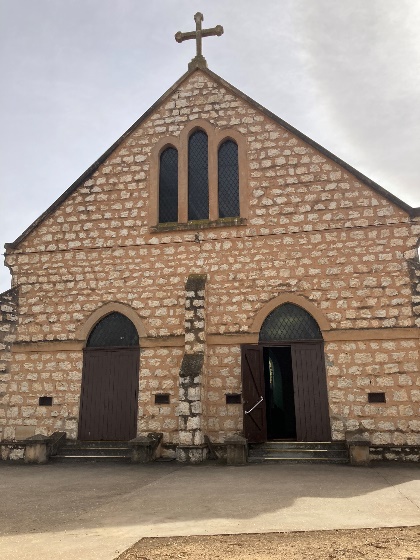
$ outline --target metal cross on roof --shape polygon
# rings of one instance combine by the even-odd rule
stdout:
[[[183,33],[179,31],[175,34],[175,38],[178,43],[191,39],[196,39],[196,46],[197,50],[196,55],[189,64],[189,69],[196,66],[202,66],[207,67],[207,63],[202,53],[202,37],[213,36],[221,36],[224,31],[222,25],[217,25],[216,27],[208,29],[202,29],[202,22],[204,18],[202,13],[197,12],[194,17],[196,24],[196,31]]]

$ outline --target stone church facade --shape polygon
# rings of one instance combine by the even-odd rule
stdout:
[[[381,448],[397,456],[403,447],[417,460],[420,446],[420,383],[419,360],[420,291],[418,253],[420,214],[240,92],[211,71],[196,64],[153,105],[97,162],[13,243],[7,244],[5,261],[12,274],[12,289],[1,295],[0,439],[7,442],[63,430],[69,439],[126,439],[154,432],[163,434],[161,454],[198,462],[206,457],[206,439],[219,446],[236,433],[250,440],[284,439],[343,441],[354,433],[368,440],[372,449]],[[190,214],[192,181],[190,162],[191,138],[198,131],[206,141],[207,190],[200,194],[207,216]],[[231,164],[220,164],[221,148],[228,141],[233,149],[233,168],[238,171],[226,190],[237,210],[221,212],[221,175]],[[275,363],[290,376],[288,389],[283,383],[282,411],[267,408],[271,383],[276,383]],[[162,163],[165,152],[177,158],[168,166],[172,191],[163,197]],[[131,386],[122,397],[117,391],[129,374]],[[117,328],[128,334],[121,344],[113,338]],[[116,403],[116,410],[99,410],[105,400]],[[108,396],[99,396],[102,370]],[[324,425],[314,434],[304,430],[320,421]],[[287,408],[286,401],[295,391],[294,411]],[[169,208],[170,220],[161,219],[163,208]],[[127,427],[117,428],[122,414]],[[280,415],[287,428],[279,428]],[[296,397],[298,384],[303,396]]]

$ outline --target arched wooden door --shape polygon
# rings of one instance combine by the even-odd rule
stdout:
[[[250,442],[259,442],[276,439],[286,439],[311,442],[318,441],[330,441],[331,435],[325,365],[322,334],[314,318],[302,308],[294,304],[286,303],[273,310],[268,316],[261,327],[259,345],[247,345],[242,348],[242,373],[244,409],[244,434]]]
[[[108,315],[96,324],[89,336],[83,357],[82,385],[80,403],[79,428],[79,439],[86,441],[128,441],[136,436],[139,368],[140,353],[138,333],[133,323],[124,315],[115,312]]]

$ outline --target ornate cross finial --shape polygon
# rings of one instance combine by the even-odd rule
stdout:
[[[196,39],[196,46],[197,50],[196,55],[189,64],[189,70],[196,66],[207,67],[207,63],[202,53],[202,37],[213,36],[221,36],[224,31],[222,25],[217,25],[216,27],[208,29],[202,29],[203,13],[197,12],[194,17],[196,24],[196,31],[183,33],[179,30],[175,35],[175,40],[179,43],[189,39]]]

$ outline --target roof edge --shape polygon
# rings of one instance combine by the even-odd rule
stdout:
[[[331,152],[276,115],[234,86],[209,69],[194,65],[185,73],[125,132],[60,196],[33,222],[24,231],[14,242],[4,244],[5,249],[14,249],[63,202],[98,168],[125,139],[138,126],[169,96],[173,93],[186,78],[197,70],[207,73],[213,79],[225,87],[231,90],[245,101],[254,106],[272,120],[302,139],[308,144],[345,169],[371,188],[406,212],[412,217],[420,216],[420,207],[415,209],[360,172]]]
[[[98,168],[126,138],[136,128],[168,97],[173,93],[186,78],[196,70],[196,66],[181,76],[159,99],[124,132],[88,169],[80,176],[37,218],[32,222],[16,240],[10,243],[5,243],[5,249],[14,249],[63,202],[86,180],[95,172]]]
[[[307,136],[291,125],[270,111],[250,97],[245,94],[234,86],[207,68],[202,70],[208,73],[213,79],[218,81],[223,85],[232,90],[239,96],[256,107],[267,116],[275,122],[288,130],[322,153],[327,157],[344,168],[390,201],[398,206],[412,216],[418,215],[420,208],[414,208],[397,197],[383,187],[366,176],[321,145]]]

